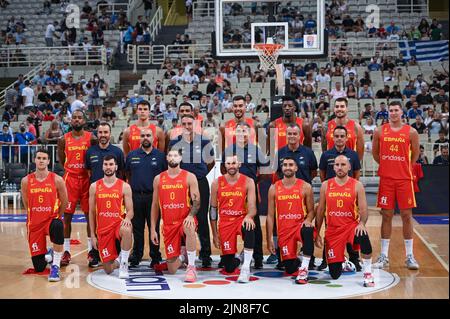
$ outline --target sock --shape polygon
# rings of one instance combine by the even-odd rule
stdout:
[[[381,254],[386,255],[384,256],[388,257],[388,255],[390,239],[381,239]]]
[[[370,259],[362,259],[363,263],[363,273],[372,273],[372,258],[368,258]]]
[[[404,240],[406,255],[406,256],[411,255],[413,255],[413,239],[407,239],[409,240]]]
[[[64,238],[64,251],[70,252],[70,238]]]
[[[187,251],[188,259],[188,265],[191,266],[195,266],[196,253],[195,249],[194,251]]]
[[[88,252],[90,252],[91,251],[93,247],[92,246],[91,238],[89,237],[87,238]]]
[[[244,259],[243,263],[242,268],[245,269],[249,270],[250,269],[250,265],[252,258],[253,253],[253,249],[251,250],[244,249]]]
[[[56,266],[60,267],[60,263],[62,256],[63,253],[62,252],[58,252],[54,251],[53,257],[53,261],[52,265],[56,265]]]
[[[311,257],[303,256],[301,266],[301,268],[305,268],[308,269],[310,260]]]
[[[128,265],[128,260],[130,252],[130,250],[124,251],[126,250],[121,250],[120,255],[120,264],[123,265]]]

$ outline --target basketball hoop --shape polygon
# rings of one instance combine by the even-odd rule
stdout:
[[[284,46],[280,44],[266,43],[264,44],[256,44],[254,45],[254,49],[256,50],[260,60],[260,69],[266,71],[275,69],[275,67],[279,54],[279,52]]]

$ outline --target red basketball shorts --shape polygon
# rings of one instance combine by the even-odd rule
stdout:
[[[183,225],[184,219],[183,219],[178,222],[173,224],[163,224],[163,232],[165,251],[167,260],[175,258],[181,255],[181,244],[182,238],[185,238],[185,234]],[[195,218],[196,225],[198,225],[197,219]]]
[[[392,210],[395,209],[395,202],[397,202],[399,209],[410,209],[416,207],[416,202],[415,198],[413,180],[400,180],[381,177],[380,180],[378,196],[377,203],[377,207],[388,210]]]
[[[80,202],[81,208],[84,213],[89,213],[89,190],[90,184],[89,177],[74,176],[66,173],[64,176],[64,180],[66,185],[68,196],[68,205],[65,212],[69,214],[74,214],[78,201]]]
[[[116,226],[107,230],[98,231],[97,235],[98,243],[98,249],[101,260],[104,264],[115,260],[119,255],[119,253],[117,249],[116,242],[121,240],[120,231],[121,223],[118,223]]]
[[[46,236],[49,236],[50,232],[50,224],[54,218],[50,217],[48,220],[42,221],[36,225],[28,225],[28,242],[31,256],[33,257],[47,253],[47,245]]]
[[[218,231],[220,240],[220,244],[223,255],[234,254],[237,252],[237,237],[240,236],[242,237],[242,223],[245,217],[245,215],[233,218],[225,218],[219,219],[218,227]]]
[[[345,261],[345,252],[347,243],[354,244],[355,230],[358,225],[358,222],[356,222],[345,226],[337,227],[327,227],[325,234],[325,243],[327,263],[337,263]]]

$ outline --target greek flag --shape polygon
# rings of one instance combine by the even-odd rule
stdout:
[[[411,57],[415,56],[418,62],[424,62],[439,61],[448,60],[449,56],[449,48],[448,41],[400,41],[399,46],[400,50],[403,55],[405,60],[410,61]]]

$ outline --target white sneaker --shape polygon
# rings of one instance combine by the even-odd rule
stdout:
[[[240,283],[248,283],[250,280],[250,270],[248,269],[243,268],[240,270],[240,274],[237,281]]]
[[[308,268],[306,267],[304,268],[299,268],[297,278],[296,276],[295,282],[298,284],[307,284],[308,282]]]
[[[373,287],[375,286],[374,275],[373,277],[372,273],[364,273],[364,284],[363,282],[364,287]]]
[[[417,261],[415,259],[413,255],[408,255],[405,262],[407,268],[411,270],[417,270],[419,269],[419,265]]]
[[[128,265],[126,264],[122,264],[121,266],[120,264],[119,273],[119,278],[122,279],[127,279],[129,278]]]
[[[389,266],[389,258],[383,254],[380,254],[380,255],[373,265],[372,266],[373,268],[382,269]]]
[[[342,271],[345,272],[356,272],[356,266],[350,261],[346,259],[342,264]]]

